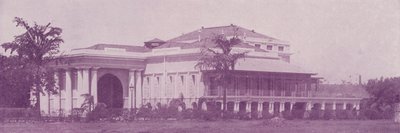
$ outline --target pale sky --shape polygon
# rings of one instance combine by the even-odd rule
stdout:
[[[363,83],[372,78],[400,76],[400,0],[268,0],[167,0],[145,0],[139,1],[129,0],[15,0],[0,0],[0,43],[12,41],[14,35],[20,34],[23,30],[16,28],[12,21],[14,17],[21,17],[30,22],[34,21],[43,25],[51,22],[53,26],[62,27],[65,43],[61,45],[61,50],[91,46],[98,43],[106,43],[136,45],[143,45],[144,41],[150,40],[156,37],[162,39],[167,40],[182,34],[204,27],[220,26],[233,24],[259,32],[291,43],[292,63],[300,66],[305,69],[313,71],[331,83],[339,83],[343,80],[355,82],[360,73],[363,78]]]

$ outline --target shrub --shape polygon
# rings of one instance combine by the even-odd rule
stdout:
[[[251,119],[250,116],[251,115],[250,112],[243,111],[239,111],[238,114],[238,118],[242,120],[250,120]]]
[[[110,117],[109,112],[106,107],[106,104],[102,103],[98,103],[92,111],[87,114],[87,120],[90,121],[96,121],[109,118]]]
[[[334,110],[325,110],[324,113],[323,118],[326,120],[336,119],[336,115]]]
[[[293,118],[298,119],[303,119],[304,117],[305,110],[297,110],[299,109],[295,110],[297,109],[293,110],[292,111]]]
[[[317,109],[312,109],[310,113],[310,114],[309,118],[313,120],[321,119],[321,116],[323,116],[323,110]]]
[[[282,114],[283,118],[287,119],[288,120],[293,120],[294,118],[291,111],[287,110],[283,111]]]
[[[269,111],[263,111],[262,114],[262,118],[265,119],[270,119],[274,117],[273,114],[269,113]]]
[[[151,118],[152,114],[152,109],[151,104],[147,103],[149,104],[144,105],[140,108],[139,109],[136,115],[138,118],[142,118],[146,120],[147,119]]]

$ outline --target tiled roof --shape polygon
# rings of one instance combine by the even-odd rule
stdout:
[[[317,91],[316,96],[319,97],[336,97],[353,98],[366,98],[369,96],[365,89],[360,85],[341,84],[320,84]]]
[[[315,74],[313,72],[305,70],[300,67],[281,60],[275,59],[268,59],[250,58],[242,58],[238,60],[235,67],[235,70],[250,71],[270,72],[292,73],[297,73],[312,74],[310,75]]]
[[[179,47],[183,49],[198,48],[204,47],[208,48],[212,48],[216,46],[217,45],[213,42],[209,40],[202,40],[200,41],[196,41],[191,43],[175,42],[167,42],[164,44],[160,46],[155,48],[155,49],[170,48],[175,47]],[[258,52],[266,52],[266,51],[260,48],[258,48],[254,46],[250,45],[246,43],[240,43],[238,44],[233,46],[233,47],[244,48],[248,48],[253,49]]]
[[[128,52],[147,52],[151,50],[142,46],[125,45],[115,44],[97,44],[86,48],[73,49],[73,50],[86,49],[100,50],[104,50],[106,48],[117,48],[124,49]]]
[[[292,64],[290,64],[281,60],[269,59],[247,58],[241,59],[240,58],[236,64],[235,69],[235,70],[242,71],[268,72],[273,72],[292,73],[313,74],[313,73],[304,70],[299,67]],[[181,62],[166,62],[166,64],[160,63],[150,63],[146,64],[146,67],[145,74],[154,73],[163,73],[164,71],[164,67],[166,72],[181,72],[196,71],[200,71],[194,67],[197,63],[197,61],[183,61]],[[178,66],[180,67],[175,67]]]
[[[153,39],[149,41],[145,41],[148,42],[164,42],[166,41],[156,38]]]
[[[258,38],[262,38],[272,40],[277,40],[277,39],[258,33],[253,30],[249,30],[235,25],[228,25],[230,26],[211,27],[207,28],[203,28],[196,30],[192,32],[187,33],[175,38],[168,40],[168,42],[179,42],[191,40],[198,40],[200,35],[200,38],[210,38],[215,35],[220,34],[224,34],[227,36],[231,36],[235,35],[242,36]]]

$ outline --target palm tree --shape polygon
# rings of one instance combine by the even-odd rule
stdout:
[[[220,35],[215,35],[211,40],[213,41],[210,43],[216,43],[215,47],[211,48],[203,48],[201,52],[201,56],[196,66],[198,68],[203,71],[212,71],[215,76],[214,80],[217,81],[219,87],[222,87],[223,91],[223,111],[222,115],[225,116],[226,109],[227,103],[226,105],[227,86],[231,81],[237,60],[244,57],[245,53],[232,53],[232,47],[241,43],[240,37],[236,34],[231,38],[229,39],[223,34]],[[235,34],[238,29],[235,29]]]
[[[57,27],[52,27],[49,22],[47,25],[37,25],[36,22],[33,26],[29,26],[29,24],[21,18],[15,17],[14,21],[17,25],[15,26],[24,28],[26,30],[23,34],[16,36],[12,42],[3,43],[2,46],[6,51],[10,50],[10,53],[16,52],[18,56],[21,60],[25,61],[26,66],[31,67],[31,73],[34,77],[32,81],[34,85],[30,88],[33,91],[37,101],[34,107],[39,110],[40,114],[40,94],[45,94],[46,91],[49,95],[56,92],[54,74],[54,72],[49,69],[48,64],[51,63],[58,62],[59,58],[59,45],[64,42],[61,37],[62,29]]]

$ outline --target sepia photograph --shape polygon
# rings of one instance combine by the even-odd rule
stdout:
[[[0,0],[0,133],[400,133],[400,0]]]

